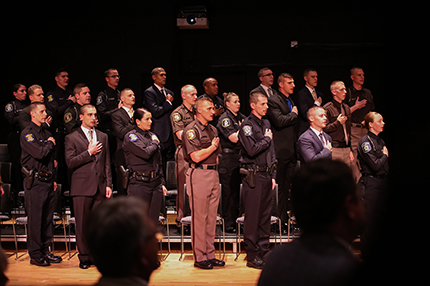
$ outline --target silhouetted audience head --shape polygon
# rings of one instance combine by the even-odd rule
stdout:
[[[95,264],[104,277],[120,277],[137,276],[147,281],[152,271],[159,266],[158,257],[158,241],[156,238],[157,233],[154,225],[147,217],[145,213],[146,209],[144,202],[138,198],[126,197],[120,197],[105,201],[94,209],[88,218],[85,228],[85,236],[88,247]]]

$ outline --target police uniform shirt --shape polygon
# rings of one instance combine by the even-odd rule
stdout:
[[[57,85],[56,87],[49,91],[45,97],[45,102],[47,110],[51,111],[54,115],[54,122],[56,127],[63,126],[63,116],[66,109],[73,104],[73,101],[68,99],[72,92],[69,90],[65,90],[61,88]]]
[[[218,136],[217,128],[208,123],[205,127],[197,118],[193,122],[186,126],[182,134],[183,150],[185,159],[189,163],[194,163],[189,155],[193,152],[210,147],[212,143],[214,137]],[[202,164],[207,164],[212,165],[217,164],[217,158],[221,151],[221,144],[219,144],[218,149],[214,152],[207,158],[197,163]]]
[[[351,119],[352,123],[361,124],[361,123],[364,119],[365,115],[369,112],[374,110],[375,108],[373,100],[373,96],[370,90],[366,88],[362,88],[361,90],[357,90],[352,86],[348,88],[348,89],[346,97],[344,101],[348,106],[352,107],[356,102],[358,98],[359,101],[363,100],[367,100],[366,106],[360,109],[355,110],[351,115]]]
[[[174,140],[175,146],[182,145],[182,141],[176,136],[176,132],[183,130],[189,124],[194,120],[195,112],[193,107],[191,111],[183,104],[182,104],[178,107],[171,113],[170,118],[171,123],[172,127],[172,131],[174,135]]]
[[[388,156],[385,155],[382,150],[385,145],[385,143],[380,137],[369,131],[358,143],[358,158],[360,163],[361,169],[362,174],[376,175],[378,176],[383,175],[387,175],[389,170],[388,165]]]
[[[270,122],[266,119],[260,119],[252,113],[242,122],[239,134],[239,140],[241,143],[243,150],[240,160],[241,164],[254,164],[260,166],[270,166],[276,159],[273,141],[268,136],[264,136],[266,129],[271,129]],[[276,171],[272,174],[272,178],[276,178]]]
[[[156,171],[162,175],[162,168],[160,148],[160,143],[158,138],[155,134],[150,131],[145,131],[139,128],[136,128],[125,135],[122,146],[128,169],[132,171],[138,171],[145,172]]]
[[[66,133],[68,134],[72,132],[81,126],[81,121],[79,117],[81,105],[77,102],[73,104],[68,108],[65,110],[63,118],[64,122],[64,126],[66,129]]]
[[[51,133],[45,129],[31,122],[29,126],[22,130],[20,140],[22,150],[21,161],[21,165],[25,167],[29,170],[41,171],[45,171],[52,172],[54,169],[54,144],[52,141],[46,140],[50,137],[52,137]]]
[[[111,121],[110,118],[111,113],[112,113],[118,109],[118,104],[120,100],[120,91],[116,89],[112,89],[108,85],[105,90],[101,91],[98,95],[96,99],[96,107],[98,114],[100,118],[100,122],[101,126],[105,126],[106,128],[110,128]]]
[[[228,108],[220,117],[217,125],[217,129],[220,135],[220,141],[222,148],[227,148],[236,150],[240,150],[241,146],[239,142],[234,143],[228,139],[230,135],[238,131],[240,128],[239,122],[243,120],[246,117],[241,113],[239,112],[236,117]]]
[[[22,110],[26,108],[28,105],[25,101],[21,101],[17,99],[15,99],[5,105],[5,110],[4,115],[5,117],[11,125],[13,131],[20,131],[19,124],[19,116]]]

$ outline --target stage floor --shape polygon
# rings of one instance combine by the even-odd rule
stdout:
[[[179,262],[180,250],[172,250],[166,261],[162,262],[160,268],[154,271],[149,281],[149,285],[191,285],[256,285],[260,274],[261,270],[254,269],[246,267],[245,254],[240,255],[237,261],[233,261],[237,255],[228,250],[225,257],[226,266],[207,270],[198,269],[193,266],[192,252],[187,249],[184,259]],[[8,286],[23,285],[59,285],[63,286],[80,285],[94,285],[100,277],[98,270],[94,266],[87,270],[83,270],[78,267],[79,261],[76,255],[69,260],[67,255],[64,256],[64,260],[58,264],[52,264],[48,267],[38,267],[30,264],[28,254],[15,261],[15,254],[8,259],[9,265],[5,275],[9,278]],[[14,250],[5,250],[8,255],[12,254]]]

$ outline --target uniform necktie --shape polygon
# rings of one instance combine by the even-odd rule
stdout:
[[[344,133],[345,139],[346,144],[348,144],[349,140],[348,141],[348,136],[346,128],[346,121],[343,125],[342,123]],[[343,116],[346,116],[345,111],[342,103],[341,106],[341,112]]]

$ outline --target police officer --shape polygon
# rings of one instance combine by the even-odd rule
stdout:
[[[159,137],[150,131],[152,123],[152,116],[150,112],[143,108],[139,108],[134,113],[134,121],[137,127],[125,135],[122,145],[127,166],[131,174],[127,191],[128,196],[134,196],[142,198],[148,204],[148,216],[158,225],[158,219],[161,208],[163,194],[167,194],[167,190],[164,185],[165,181],[163,176]]]
[[[214,112],[214,105],[212,101],[209,97],[199,97],[196,102],[196,119],[185,127],[182,137],[184,155],[189,165],[186,176],[187,193],[190,199],[191,215],[192,219],[191,224],[191,238],[193,250],[194,262],[194,266],[204,269],[211,269],[215,266],[224,266],[225,262],[215,258],[215,253],[214,242],[217,212],[220,194],[219,176],[217,171],[218,167],[218,156],[221,152],[217,129],[208,123],[213,120]]]
[[[182,134],[185,127],[195,119],[195,112],[194,107],[197,97],[197,91],[195,87],[191,85],[186,85],[181,88],[182,104],[173,111],[170,116],[170,119],[172,127],[174,142],[176,147],[175,156],[176,167],[175,172],[177,183],[178,194],[176,200],[176,208],[177,214],[176,223],[178,230],[181,225],[180,220],[186,215],[190,214],[189,205],[184,206],[184,194],[185,174],[189,164],[185,161],[182,149]],[[189,232],[189,230],[184,227],[184,232]]]
[[[81,121],[79,117],[80,113],[80,108],[85,104],[89,104],[91,100],[91,93],[89,87],[83,83],[78,83],[74,88],[73,92],[76,99],[76,102],[66,109],[63,116],[65,129],[66,134],[70,134],[81,126]]]
[[[30,125],[23,130],[20,137],[22,151],[21,162],[22,167],[26,170],[24,183],[25,195],[25,202],[28,219],[28,228],[27,245],[30,258],[30,264],[41,266],[48,266],[52,263],[58,263],[62,261],[61,257],[53,256],[49,250],[53,235],[53,230],[52,221],[55,201],[54,198],[54,192],[56,189],[56,184],[54,180],[54,154],[55,140],[49,132],[41,126],[46,120],[47,115],[44,103],[32,103],[29,108],[32,119]]]
[[[250,100],[251,114],[242,122],[239,134],[239,140],[242,144],[243,150],[240,160],[243,169],[247,170],[247,175],[242,179],[243,189],[243,202],[245,210],[244,231],[244,240],[247,256],[247,266],[260,269],[264,266],[264,261],[269,251],[270,222],[272,198],[272,190],[276,185],[276,160],[271,128],[269,121],[263,118],[266,114],[268,109],[268,99],[266,95],[260,92],[255,92],[250,94]]]
[[[20,135],[21,131],[19,125],[19,115],[23,109],[27,107],[26,96],[27,95],[26,86],[22,84],[15,84],[12,88],[13,96],[14,94],[15,99],[6,104],[5,109],[4,115],[10,125],[10,132],[7,139],[8,149],[10,155],[10,159],[12,163],[12,176],[13,180],[12,182],[13,190],[15,190],[15,199],[17,199],[17,194],[23,190],[21,168],[20,160],[21,154],[20,139]]]
[[[220,117],[217,125],[217,129],[220,135],[220,141],[222,148],[222,154],[220,155],[219,170],[220,182],[223,186],[222,191],[222,212],[226,227],[226,231],[232,233],[236,233],[236,224],[235,222],[238,215],[240,191],[240,184],[241,182],[239,168],[240,170],[240,165],[239,161],[240,157],[239,153],[241,148],[238,136],[241,122],[246,118],[243,114],[239,112],[240,106],[239,96],[233,92],[223,93],[224,99],[224,103],[226,110]]]
[[[383,130],[385,124],[380,113],[370,112],[364,117],[363,126],[370,131],[358,142],[358,157],[361,168],[361,177],[358,184],[361,186],[366,208],[367,226],[365,232],[361,235],[362,253],[365,258],[375,238],[377,230],[379,229],[381,221],[386,211],[387,187],[387,178],[389,170],[388,161],[389,153],[384,141],[378,136]]]

